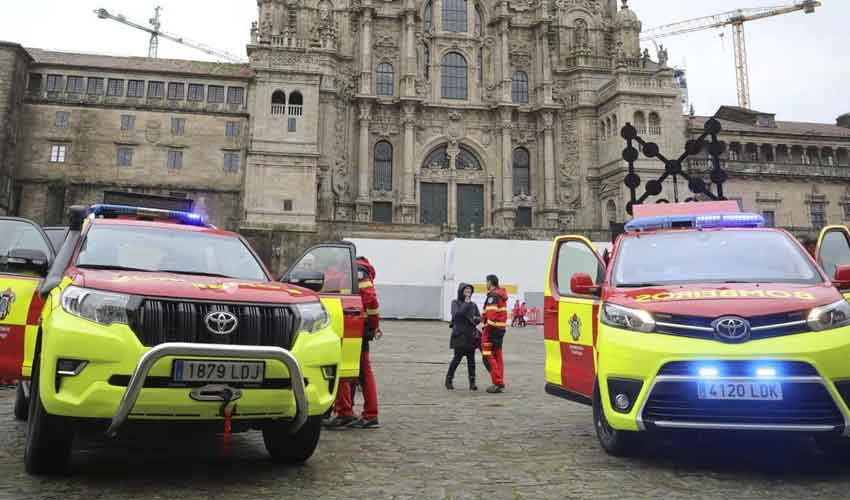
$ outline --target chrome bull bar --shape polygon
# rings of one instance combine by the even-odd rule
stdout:
[[[309,412],[303,376],[299,363],[289,351],[276,346],[252,346],[187,343],[163,343],[152,348],[140,358],[116,411],[106,432],[106,436],[111,438],[116,436],[118,431],[127,420],[138,398],[151,369],[162,358],[171,356],[214,357],[249,359],[276,360],[282,362],[288,370],[296,405],[296,413],[290,429],[290,433],[296,433],[307,420]]]

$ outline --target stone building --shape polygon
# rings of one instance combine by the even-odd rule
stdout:
[[[247,234],[273,266],[281,266],[312,241],[350,236],[440,239],[460,235],[517,238],[546,238],[572,230],[604,238],[611,221],[623,221],[628,191],[623,185],[621,126],[628,121],[664,151],[678,150],[700,119],[682,117],[681,90],[664,52],[657,63],[639,49],[640,20],[623,0],[502,0],[258,0],[258,21],[252,26],[245,65],[48,52],[0,42],[0,212],[24,215],[45,223],[57,223],[68,205],[118,199],[129,191],[153,204],[183,200],[208,213],[215,224]],[[789,181],[800,188],[799,173],[768,180],[763,193],[786,190],[766,186]],[[661,171],[656,162],[640,159],[636,168],[647,178]]]

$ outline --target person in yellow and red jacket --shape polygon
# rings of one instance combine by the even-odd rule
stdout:
[[[353,406],[354,384],[352,380],[342,380],[339,387],[337,399],[334,405],[335,417],[326,424],[329,428],[342,428],[346,427],[368,429],[373,429],[381,427],[378,420],[378,402],[377,389],[369,357],[369,343],[373,340],[381,339],[382,333],[380,326],[379,304],[374,285],[376,271],[366,257],[357,257],[356,262],[358,270],[359,292],[367,315],[360,361],[360,378],[359,383],[362,389],[364,401],[362,416],[359,420],[354,415]]]
[[[503,341],[507,324],[508,313],[507,306],[508,295],[504,289],[499,287],[498,277],[494,275],[487,275],[486,280],[488,290],[483,311],[482,322],[484,326],[481,341],[481,349],[485,364],[490,372],[492,385],[486,389],[488,393],[501,393],[504,389],[504,363],[502,351]]]

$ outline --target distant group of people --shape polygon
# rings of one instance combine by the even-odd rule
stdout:
[[[457,298],[451,303],[451,331],[450,348],[454,350],[454,356],[450,364],[445,383],[446,390],[454,390],[453,380],[455,373],[462,360],[466,357],[470,390],[475,391],[479,389],[476,384],[475,351],[480,349],[485,367],[490,373],[491,385],[485,390],[489,393],[502,393],[505,387],[504,374],[503,343],[507,325],[507,292],[499,286],[499,278],[489,274],[486,278],[487,294],[482,315],[472,297],[474,290],[472,285],[465,283],[459,285]]]
[[[525,301],[521,302],[521,304],[519,300],[516,300],[512,311],[512,319],[511,326],[514,327],[518,326],[523,327],[527,326],[525,316],[529,312]]]

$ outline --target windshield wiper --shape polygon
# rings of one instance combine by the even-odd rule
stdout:
[[[77,264],[76,267],[84,269],[111,270],[130,271],[147,272],[154,272],[150,269],[147,269],[114,265],[88,264]]]
[[[180,270],[175,270],[159,269],[154,272],[170,273],[174,274],[193,275],[213,277],[230,278],[234,278],[231,276],[225,275],[218,273],[213,273],[196,271]]]
[[[619,288],[639,288],[650,287],[665,286],[660,284],[654,283],[624,283],[616,285]]]

